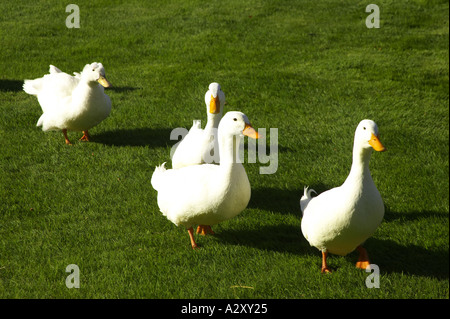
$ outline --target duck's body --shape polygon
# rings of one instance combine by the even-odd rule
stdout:
[[[95,126],[109,116],[111,109],[111,103],[110,99],[104,92],[103,86],[109,87],[110,83],[106,80],[103,67],[101,63],[93,63],[89,65],[86,65],[81,74],[77,74],[73,76],[63,72],[51,65],[49,71],[50,73],[41,78],[33,80],[25,80],[23,88],[26,93],[37,96],[38,101],[41,106],[43,113],[37,122],[37,126],[42,126],[43,131],[56,130],[62,130],[67,144],[71,144],[67,137],[67,131],[83,131],[84,135],[82,139],[89,140],[88,130]]]
[[[310,244],[322,251],[326,250],[331,253],[343,256],[353,251],[368,238],[373,234],[383,219],[384,213],[384,205],[382,199],[369,174],[365,181],[355,180],[350,176],[342,186],[323,192],[318,196],[311,199],[305,212],[303,217],[301,226],[303,234]],[[306,189],[304,199],[309,198]]]
[[[152,178],[152,184],[158,192],[158,205],[162,213],[172,222],[176,225],[182,225],[187,228],[197,225],[207,225],[212,226],[235,216],[245,209],[250,199],[251,192],[250,184],[242,164],[238,163],[232,165],[217,165],[211,164],[195,165],[183,168],[166,170],[163,166],[158,167]],[[156,181],[161,178],[161,183]]]
[[[219,156],[217,151],[218,147],[217,131],[223,112],[223,106],[225,103],[225,95],[218,83],[211,83],[208,90],[205,95],[205,103],[207,107],[207,122],[205,127],[203,130],[201,127],[200,121],[195,121],[188,133],[178,145],[172,157],[172,168],[178,168],[206,163],[219,163]]]
[[[211,231],[210,226],[234,217],[245,209],[250,199],[251,191],[249,180],[242,164],[236,161],[240,139],[239,134],[243,133],[257,139],[257,133],[250,125],[246,116],[239,112],[228,112],[222,120],[219,126],[219,148],[221,156],[221,161],[219,165],[211,164],[196,165],[175,169],[165,170],[164,164],[156,168],[151,181],[153,188],[158,191],[157,201],[161,212],[176,225],[181,225],[188,229],[191,239],[191,244],[193,248],[197,247],[192,235],[192,226],[196,224],[201,225],[203,233],[205,228]]]
[[[310,244],[323,252],[323,272],[330,271],[326,265],[326,256],[328,252],[339,255],[345,255],[358,248],[364,256],[360,256],[358,267],[365,268],[368,264],[367,255],[362,245],[375,231],[383,219],[384,213],[384,205],[381,196],[374,183],[369,170],[369,163],[372,147],[378,151],[383,151],[384,147],[378,140],[378,129],[375,123],[369,120],[364,120],[359,124],[355,134],[352,168],[348,177],[342,185],[322,193],[316,197],[311,197],[311,191],[306,188],[300,202],[301,209],[303,213],[301,225],[302,232]]]

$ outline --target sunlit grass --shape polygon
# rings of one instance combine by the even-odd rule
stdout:
[[[448,10],[447,1],[377,1],[381,9],[381,29],[366,29],[365,3],[332,1],[162,1],[80,1],[81,29],[67,29],[64,3],[46,0],[38,2],[1,1],[0,8],[0,111],[0,197],[0,298],[444,298],[448,298],[449,197]],[[214,228],[216,236],[198,238],[199,251],[191,250],[186,230],[174,226],[159,211],[150,179],[155,166],[168,161],[171,147],[170,132],[175,127],[190,127],[193,119],[205,120],[203,96],[210,82],[220,82],[227,99],[226,110],[242,110],[256,128],[278,128],[278,171],[270,175],[259,175],[260,163],[245,163],[253,193],[248,207],[241,215]],[[320,192],[341,184],[349,173],[354,129],[364,117],[376,121],[387,152],[372,154],[371,171],[386,206],[386,216],[378,231],[366,244],[372,262],[380,266],[380,289],[368,289],[364,283],[368,273],[355,269],[356,254],[329,257],[332,276],[320,275],[320,253],[303,238],[300,229],[301,216],[298,203],[305,184]],[[114,87],[107,91],[114,105],[110,117],[92,130],[93,143],[78,142],[81,133],[68,133],[75,145],[66,147],[61,132],[43,132],[35,125],[41,113],[37,100],[21,91],[22,79],[41,77],[52,63],[70,74],[93,61],[102,62]],[[80,289],[67,289],[65,266],[76,263],[80,268]]]

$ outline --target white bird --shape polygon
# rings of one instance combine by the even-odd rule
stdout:
[[[176,225],[182,225],[188,230],[192,247],[196,249],[197,245],[193,236],[193,225],[199,225],[196,232],[203,234],[212,233],[211,226],[236,216],[246,208],[251,196],[251,187],[245,170],[239,159],[239,146],[242,134],[254,138],[259,138],[258,134],[251,125],[246,115],[240,112],[228,112],[221,120],[218,129],[220,160],[220,165],[211,164],[195,165],[174,169],[165,169],[163,164],[155,169],[151,179],[152,186],[158,192],[157,201],[161,212]]]
[[[223,113],[223,109],[225,102],[225,95],[218,83],[211,83],[208,90],[205,95],[205,103],[207,107],[207,122],[205,128],[201,130],[200,121],[194,119],[194,123],[188,133],[178,145],[172,157],[172,168],[178,168],[192,165],[196,165],[206,163],[219,163],[219,155],[217,151],[218,147],[217,134],[217,129]]]
[[[90,137],[88,131],[109,116],[111,109],[111,103],[110,99],[104,92],[103,87],[110,87],[111,85],[105,76],[105,70],[102,64],[94,62],[86,65],[81,73],[75,73],[75,77],[63,72],[51,64],[48,73],[41,78],[31,80],[25,80],[23,88],[26,93],[37,96],[38,101],[42,109],[43,113],[37,122],[37,126],[42,126],[42,131],[55,130],[62,130],[64,135],[66,144],[71,144],[67,136],[67,131],[83,131],[83,136],[80,140],[89,141]]]
[[[353,158],[350,172],[344,183],[340,186],[324,192],[316,197],[311,196],[312,189],[305,187],[304,194],[300,200],[300,205],[303,216],[301,223],[301,229],[304,236],[311,245],[322,251],[322,272],[330,272],[326,260],[328,252],[343,256],[357,249],[359,253],[359,258],[356,267],[364,269],[370,264],[366,250],[362,245],[375,231],[383,219],[384,213],[384,206],[382,198],[373,181],[369,168],[369,162],[372,150],[381,151],[385,150],[378,137],[378,126],[371,120],[363,120],[358,125],[354,135]]]

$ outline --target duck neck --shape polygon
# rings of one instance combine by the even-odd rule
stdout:
[[[207,115],[207,122],[205,126],[205,131],[212,132],[213,132],[214,129],[217,129],[220,121],[220,116],[217,115],[219,114],[212,114],[208,112]]]
[[[230,168],[236,165],[242,165],[240,161],[239,147],[241,142],[241,137],[236,135],[234,136],[219,136],[219,146],[220,162],[220,166],[224,168]]]
[[[369,163],[372,151],[372,148],[364,148],[359,145],[355,144],[353,151],[353,157],[351,169],[350,173],[345,183],[352,183],[363,184],[367,179],[371,179],[371,176],[369,168]]]

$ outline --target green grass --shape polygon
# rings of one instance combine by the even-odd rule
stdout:
[[[29,2],[7,0],[0,3],[0,174],[0,298],[449,298],[449,59],[449,1],[380,1],[381,29],[366,29],[366,2],[360,1],[148,1],[80,1],[81,29],[65,28],[65,3],[48,0]],[[190,126],[195,118],[205,120],[203,96],[212,81],[220,82],[227,98],[226,110],[244,111],[256,128],[278,128],[279,164],[275,175],[259,175],[261,163],[245,164],[252,187],[252,198],[247,209],[235,218],[214,227],[216,235],[198,238],[199,251],[191,250],[186,230],[174,226],[159,211],[150,179],[155,166],[169,160],[171,129]],[[356,252],[345,257],[329,257],[332,275],[320,274],[320,252],[307,243],[300,231],[301,214],[298,203],[305,184],[320,192],[341,184],[349,172],[354,129],[364,117],[376,121],[387,152],[372,154],[371,172],[387,208],[383,223],[366,245],[372,262],[380,266],[380,289],[368,289],[364,283],[368,274],[355,268]],[[81,133],[68,133],[75,145],[67,147],[60,132],[43,132],[35,125],[41,113],[37,100],[21,91],[22,79],[41,77],[51,63],[70,73],[93,61],[102,62],[114,87],[107,91],[114,105],[110,117],[90,131],[94,142],[78,142]],[[66,265],[77,264],[80,268],[80,289],[66,289]]]

